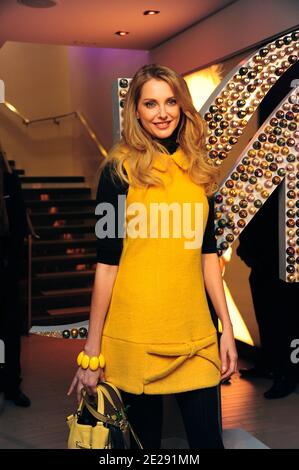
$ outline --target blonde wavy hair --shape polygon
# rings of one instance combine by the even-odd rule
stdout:
[[[191,180],[197,184],[203,186],[208,196],[215,192],[217,185],[216,180],[219,172],[208,159],[205,148],[206,136],[206,127],[205,122],[195,108],[185,80],[173,70],[165,66],[153,64],[144,66],[136,72],[131,82],[125,101],[122,137],[117,144],[113,146],[100,168],[100,172],[107,163],[113,162],[111,174],[117,176],[124,181],[129,182],[123,167],[123,162],[128,161],[132,180],[130,184],[134,186],[164,186],[163,181],[152,173],[154,154],[158,152],[169,154],[166,148],[153,138],[142,126],[137,119],[136,112],[143,85],[150,79],[162,80],[169,84],[180,107],[181,115],[177,140],[182,150],[189,160],[190,164],[187,170]]]

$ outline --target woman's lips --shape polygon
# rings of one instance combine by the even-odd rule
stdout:
[[[172,121],[166,121],[168,122],[154,123],[156,127],[158,127],[160,129],[164,129],[168,128],[171,122]]]

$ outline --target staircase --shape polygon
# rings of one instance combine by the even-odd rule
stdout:
[[[91,197],[90,188],[85,186],[85,178],[80,176],[65,177],[26,176],[23,170],[15,170],[15,161],[9,161],[10,165],[19,175],[26,205],[29,210],[35,232],[40,236],[39,240],[33,240],[32,249],[32,325],[59,325],[82,321],[88,319],[90,309],[91,295],[96,263],[96,237],[94,232],[96,219],[94,212],[96,203]]]

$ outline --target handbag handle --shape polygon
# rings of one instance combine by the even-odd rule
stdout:
[[[106,398],[108,399],[112,406],[114,406],[114,404],[109,392],[103,385],[105,383],[112,387],[113,389],[117,394],[119,398],[122,405],[122,412],[126,417],[126,413],[123,406],[124,406],[122,398],[117,388],[112,384],[108,382],[103,382],[98,384]],[[139,439],[133,429],[129,421],[128,420],[128,425],[131,432],[139,448],[143,449],[143,447]]]
[[[109,392],[103,385],[103,383],[99,383],[97,386],[97,389],[100,389],[102,392],[104,396],[105,396],[112,406],[113,407],[114,407],[114,403]],[[122,399],[121,401],[122,405],[123,405]],[[105,381],[104,383],[106,383]],[[123,406],[122,407],[123,409]]]
[[[99,384],[97,385],[100,386],[103,391],[106,390],[110,397],[110,395],[109,391],[104,387],[104,384],[108,385],[108,387],[111,387],[115,392],[118,396],[122,405],[124,405],[122,397],[119,391],[115,385],[109,382],[105,381],[97,383]],[[114,404],[112,403],[111,403],[112,405]]]
[[[97,411],[89,404],[88,400],[88,396],[87,391],[83,388],[81,391],[83,401],[89,412],[98,420],[103,421],[106,423],[116,426],[115,422],[113,419],[109,418],[106,416]],[[134,431],[129,421],[127,421],[128,425],[129,428],[137,444],[140,449],[144,449],[138,437]],[[103,393],[113,406],[114,406],[112,400],[108,398],[107,393],[108,393],[104,387],[100,387]],[[123,408],[122,406],[122,411],[124,411]],[[125,412],[124,415],[126,416]]]
[[[124,408],[124,404],[121,396],[119,392],[115,386],[108,382],[99,382],[97,386],[97,390],[101,390],[103,394],[107,399],[113,408],[115,408],[115,405],[111,396],[109,392],[104,386],[103,384],[106,384],[112,388],[116,393],[120,401],[121,405],[121,412],[122,410],[124,416],[126,417],[126,414]],[[88,397],[88,394],[86,390],[85,389],[85,404],[86,402],[86,393]],[[102,416],[104,416],[105,415],[101,415],[98,410],[97,412]],[[98,399],[98,405],[99,403],[99,398]],[[98,395],[99,396],[99,392]]]
[[[102,414],[97,411],[92,407],[88,401],[88,398],[85,397],[88,396],[87,391],[83,388],[81,392],[83,401],[88,410],[96,419],[115,426],[115,421],[105,415]]]
[[[128,420],[128,425],[131,432],[137,444],[140,449],[143,449],[143,447],[138,437],[134,431],[129,421]]]

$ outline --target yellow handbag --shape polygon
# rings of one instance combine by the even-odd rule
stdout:
[[[69,428],[68,449],[130,449],[131,445],[131,438],[134,438],[139,448],[142,449],[143,447],[128,420],[120,392],[117,387],[108,382],[100,382],[97,387],[97,397],[89,396],[84,388],[82,391],[82,397],[77,411],[73,414],[67,417],[67,423]]]

